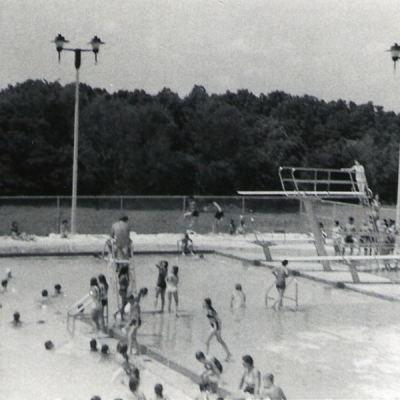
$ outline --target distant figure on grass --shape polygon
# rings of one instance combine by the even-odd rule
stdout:
[[[130,249],[131,245],[130,232],[130,226],[128,223],[129,218],[125,214],[121,214],[118,221],[112,224],[110,237],[114,240],[116,251],[115,256],[119,259],[126,259],[130,258]]]
[[[35,241],[35,237],[32,235],[28,235],[24,232],[20,232],[19,230],[18,223],[15,221],[13,221],[11,227],[10,234],[11,232],[11,237],[16,240],[29,241]]]
[[[212,203],[216,209],[216,211],[214,215],[213,233],[219,233],[219,228],[224,216],[224,212],[220,205],[215,201],[212,201]]]
[[[167,285],[166,283],[166,279],[168,271],[168,262],[165,260],[161,260],[156,266],[158,269],[158,274],[156,287],[155,294],[155,301],[154,306],[156,310],[157,307],[158,299],[160,296],[161,300],[161,308],[160,312],[162,313],[164,312],[165,300],[165,293]]]
[[[350,168],[343,168],[341,169],[342,171],[355,172],[355,177],[358,189],[358,191],[364,194],[366,193],[366,188],[367,182],[364,167],[356,160],[354,160],[354,165]]]
[[[90,281],[90,291],[89,293],[92,299],[91,312],[91,320],[94,334],[100,331],[104,332],[104,326],[103,307],[101,301],[101,297],[99,285],[96,277],[92,277]]]
[[[275,284],[278,292],[278,298],[273,305],[272,308],[276,309],[276,306],[278,306],[278,310],[282,308],[284,295],[286,288],[286,279],[289,275],[288,268],[287,270],[288,261],[283,259],[282,264],[282,265],[275,268],[271,273],[275,276],[276,280]]]
[[[231,354],[226,344],[222,338],[221,333],[222,324],[220,319],[217,313],[213,307],[212,308],[212,303],[211,299],[207,298],[204,301],[203,306],[206,311],[206,315],[212,328],[205,342],[206,346],[206,352],[208,355],[211,339],[215,336],[217,341],[220,343],[226,352],[226,361],[230,360]]]
[[[189,204],[188,211],[184,213],[184,217],[186,218],[190,218],[190,223],[189,221],[188,229],[192,229],[197,227],[197,225],[199,214],[197,203],[194,197],[190,196],[188,199]]]
[[[357,239],[354,235],[357,229],[354,223],[354,219],[353,217],[349,217],[348,222],[345,226],[344,230],[345,234],[344,243],[350,247],[350,255],[352,255],[356,244]],[[343,254],[345,254],[345,247],[343,247]]]
[[[335,254],[335,256],[339,256],[342,255],[343,239],[343,229],[340,224],[341,223],[337,220],[334,221],[334,226],[332,229],[332,235],[333,243]]]
[[[137,332],[141,325],[141,315],[140,302],[142,298],[146,296],[148,292],[148,288],[141,288],[138,294],[132,294],[128,297],[128,301],[130,304],[129,321],[126,327],[127,331],[128,354],[132,354],[133,348],[135,348],[136,352],[135,354],[138,355],[140,354],[139,348],[137,340]]]
[[[237,232],[237,230],[235,222],[232,218],[230,221],[229,227],[229,231],[230,235],[235,235]]]
[[[254,363],[253,358],[249,355],[244,355],[242,358],[242,362],[244,370],[240,383],[239,388],[245,392],[255,396],[255,398],[258,398],[261,384],[261,375],[259,370],[254,367]]]
[[[65,219],[64,219],[60,227],[60,237],[63,238],[68,238],[69,236],[69,230],[68,221]]]
[[[174,298],[175,306],[175,315],[178,315],[178,305],[179,301],[178,294],[178,286],[179,280],[178,273],[179,269],[178,266],[173,266],[172,269],[172,273],[168,274],[166,278],[166,290],[168,302],[168,312],[171,313],[171,309],[172,297]]]
[[[191,254],[189,255],[194,255],[193,247],[194,249],[193,241],[190,237],[188,233],[185,233],[183,238],[181,239],[180,244],[180,250],[182,251],[182,255],[186,255]]]
[[[263,376],[263,387],[261,391],[261,396],[259,396],[263,399],[280,400],[285,400],[287,399],[281,387],[275,385],[274,382],[274,374],[270,373]]]
[[[197,361],[203,364],[204,369],[200,376],[201,383],[206,384],[209,388],[211,393],[216,393],[218,390],[220,376],[223,371],[222,365],[219,360],[212,356],[207,356],[201,351],[197,351],[195,355]]]
[[[244,236],[246,236],[246,226],[245,219],[243,215],[240,215],[239,220],[239,227],[237,229],[237,233],[242,234]]]

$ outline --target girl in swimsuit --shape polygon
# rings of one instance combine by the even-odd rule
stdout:
[[[173,266],[172,269],[172,274],[168,275],[166,281],[166,290],[168,301],[168,312],[171,313],[171,307],[172,297],[174,298],[176,309],[175,311],[177,316],[178,304],[178,286],[179,280],[178,273],[179,269],[178,266]]]
[[[257,396],[259,395],[261,376],[260,372],[254,367],[254,363],[252,357],[248,355],[242,357],[244,372],[241,379],[239,390],[240,388],[245,392]]]
[[[128,302],[127,298],[129,283],[129,267],[126,265],[122,265],[119,271],[118,276],[119,295],[121,296],[121,308],[114,313],[114,318],[115,320],[119,312],[121,316],[121,321],[124,321],[124,309]]]
[[[209,354],[209,348],[211,339],[215,336],[217,340],[223,347],[227,354],[226,361],[228,361],[231,356],[231,354],[226,344],[222,338],[221,333],[221,321],[217,313],[212,306],[212,302],[210,298],[204,299],[204,303],[203,307],[205,308],[206,312],[206,316],[208,319],[212,328],[205,343],[206,345],[206,353]]]
[[[148,292],[148,288],[143,288],[139,290],[139,294],[131,294],[128,299],[130,306],[129,321],[127,325],[127,335],[128,349],[128,353],[131,354],[133,347],[135,347],[137,356],[139,353],[139,349],[137,341],[137,331],[141,325],[141,319],[140,302],[141,298],[146,296]]]
[[[101,301],[100,289],[98,283],[97,278],[93,277],[90,281],[90,291],[89,293],[92,298],[91,320],[94,332],[98,332],[99,330],[104,331],[104,327],[103,308]]]
[[[168,270],[168,262],[164,260],[163,260],[158,264],[156,264],[157,269],[158,267],[159,273],[158,275],[155,296],[155,308],[157,307],[158,299],[159,295],[161,298],[161,308],[160,312],[163,313],[164,309],[165,301],[166,279]]]

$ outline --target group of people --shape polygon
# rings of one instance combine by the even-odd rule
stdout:
[[[335,255],[345,255],[347,247],[349,250],[349,254],[353,255],[355,249],[358,249],[358,254],[364,253],[364,255],[382,254],[384,255],[393,253],[395,245],[397,231],[394,220],[381,219],[376,219],[372,216],[367,217],[360,226],[357,226],[354,218],[350,216],[346,225],[342,227],[339,220],[335,220],[332,230],[332,237]]]
[[[222,347],[226,353],[226,357],[225,361],[230,361],[232,354],[222,336],[222,323],[214,307],[210,298],[205,298],[203,304],[206,316],[211,326],[211,329],[205,341],[205,352],[199,350],[195,354],[195,359],[203,365],[203,370],[200,376],[200,388],[201,394],[197,399],[205,399],[210,394],[214,394],[218,393],[220,379],[223,372],[223,367],[220,361],[214,356],[210,355],[210,342],[214,337]],[[259,399],[286,400],[285,394],[282,389],[274,384],[274,378],[273,374],[269,373],[263,376],[262,383],[260,372],[255,368],[253,358],[249,355],[242,356],[243,372],[238,388],[246,395],[252,395],[252,398]],[[246,295],[240,283],[237,283],[230,299],[230,306],[233,311],[242,309],[246,307]],[[276,283],[279,293],[282,297],[285,289],[285,280],[288,275],[286,270],[287,260],[282,267],[272,271],[276,277]],[[281,304],[282,300],[280,296],[277,301]]]
[[[190,221],[187,227],[188,231],[195,231],[198,224],[198,219],[200,215],[200,207],[197,200],[191,195],[188,199],[188,205],[187,210],[184,214],[184,217]],[[209,200],[202,209],[207,212],[211,206],[214,210],[212,227],[212,231],[215,235],[221,232],[221,227],[225,214],[224,210],[219,203],[213,200]],[[239,224],[237,225],[234,219],[230,219],[228,231],[231,235],[237,234],[241,234],[246,235],[246,230],[245,219],[243,215],[240,215],[239,220]]]

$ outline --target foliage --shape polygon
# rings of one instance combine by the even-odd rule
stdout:
[[[79,194],[96,195],[124,194],[129,195],[232,195],[238,190],[276,190],[280,188],[278,166],[297,166],[317,168],[335,168],[350,167],[356,158],[364,165],[371,189],[387,202],[394,202],[396,198],[400,119],[397,115],[371,103],[358,105],[341,100],[326,102],[311,96],[294,96],[278,91],[257,96],[246,90],[210,96],[202,86],[197,86],[183,99],[166,87],[153,97],[140,90],[111,93],[80,84],[79,156]],[[3,195],[52,195],[71,194],[74,105],[74,84],[63,86],[56,82],[29,80],[0,91],[0,142],[2,153],[0,160],[0,188]]]

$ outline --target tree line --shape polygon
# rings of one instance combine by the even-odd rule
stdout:
[[[400,116],[370,102],[361,105],[341,100],[327,102],[308,95],[295,96],[279,91],[256,96],[247,90],[209,95],[203,86],[195,86],[184,99],[166,87],[155,95],[150,95],[142,90],[128,91],[121,90],[114,93],[80,84],[79,164],[78,194],[83,195],[232,195],[239,190],[281,190],[278,173],[279,166],[319,168],[339,168],[352,166],[355,158],[364,165],[370,188],[388,203],[396,202],[400,123]],[[72,182],[73,129],[75,84],[62,85],[57,82],[29,80],[9,87],[0,91],[0,190],[2,195],[70,195]]]

